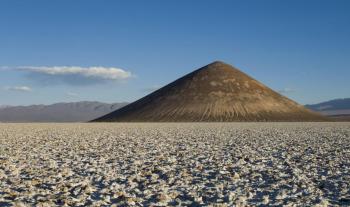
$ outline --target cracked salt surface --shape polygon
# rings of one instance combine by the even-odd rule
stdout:
[[[90,124],[0,124],[0,206],[159,206],[317,206],[350,206],[350,123],[166,123],[162,124],[120,123]]]

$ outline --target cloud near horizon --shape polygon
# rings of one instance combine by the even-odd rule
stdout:
[[[147,92],[150,93],[148,92],[153,92],[163,87],[159,85],[152,85],[154,86],[147,87],[142,89],[142,92]]]
[[[30,87],[26,86],[14,86],[12,87],[5,87],[5,90],[12,91],[28,92],[31,92],[32,90]]]
[[[45,84],[47,85],[61,83],[66,83],[72,85],[83,85],[101,83],[111,81],[121,81],[126,80],[132,77],[132,73],[119,68],[111,67],[104,67],[100,66],[96,67],[65,66],[20,66],[18,67],[6,67],[6,69],[13,69],[19,71],[25,72],[27,75],[27,77],[41,84]]]
[[[66,95],[70,97],[78,97],[79,95],[79,94],[72,92],[67,92]]]
[[[290,88],[285,88],[280,90],[277,92],[285,94],[295,92],[295,90]]]

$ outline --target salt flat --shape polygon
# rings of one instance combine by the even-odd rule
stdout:
[[[53,206],[57,205],[76,206],[168,206],[172,205],[195,206],[267,206],[312,206],[350,206],[350,123],[187,123],[178,123],[148,124],[138,123],[128,124],[82,123],[80,124],[0,124],[0,206]]]

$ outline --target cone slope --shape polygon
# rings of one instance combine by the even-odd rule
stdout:
[[[94,121],[108,122],[112,121],[129,122],[133,121],[146,122],[196,122],[203,121],[207,122],[230,121],[321,121],[326,119],[326,118],[307,109],[293,101],[279,94],[235,68],[222,62],[216,61],[193,72],[138,100],[120,109],[95,120]]]

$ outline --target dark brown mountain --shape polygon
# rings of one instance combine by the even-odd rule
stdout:
[[[192,72],[156,91],[126,106],[92,121],[105,122],[111,122],[115,121],[122,122],[198,122],[202,121],[206,122],[233,121],[320,121],[328,119],[318,114],[311,111],[291,100],[279,94],[235,68],[222,62],[217,61]]]

